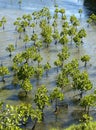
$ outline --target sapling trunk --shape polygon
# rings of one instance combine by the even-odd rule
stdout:
[[[80,94],[80,98],[81,100],[83,96],[83,92],[81,90]]]
[[[62,19],[63,17],[63,12],[62,14]]]
[[[12,54],[11,51],[9,55],[11,58]]]
[[[0,66],[2,67],[3,65],[2,61]]]
[[[25,90],[26,96],[27,97],[28,92],[26,91]]]
[[[21,32],[19,35],[19,39],[21,39]]]
[[[55,114],[55,122],[57,122],[57,114]]]
[[[3,31],[5,28],[4,23],[3,25]]]
[[[55,26],[54,28],[54,33],[55,31]]]
[[[46,46],[47,46],[48,49],[49,46],[48,42]]]
[[[59,67],[57,65],[57,74],[59,71]]]
[[[25,63],[29,64],[28,63],[29,59],[26,59]]]
[[[46,76],[48,76],[48,70],[46,70]]]
[[[38,69],[39,67],[39,61],[38,63]]]
[[[37,122],[38,119],[36,117],[34,120],[34,124],[32,128],[32,130],[36,130],[35,129]]]
[[[34,27],[33,30],[33,35],[35,31],[34,32]]]
[[[55,45],[57,45],[57,39],[55,42]]]
[[[48,24],[50,24],[50,20],[48,18]]]
[[[23,29],[24,33],[26,30],[24,27]]]
[[[5,83],[5,80],[3,75],[2,78],[2,82]]]
[[[25,44],[25,50],[27,47],[26,42]]]
[[[34,46],[36,46],[35,41],[34,42]]]
[[[73,42],[73,37],[71,35],[71,45]]]
[[[86,107],[85,105],[85,110],[84,110],[86,113]]]
[[[55,104],[55,112],[57,112],[58,106],[57,108],[58,102],[56,97]]]
[[[15,48],[17,48],[17,37],[15,43]]]
[[[85,60],[85,64],[84,67],[86,67],[87,63]]]
[[[87,114],[89,115],[90,106],[88,106]]]
[[[43,112],[44,108],[41,109],[42,115],[41,114],[42,118],[41,116],[42,120],[41,118],[42,122],[44,119],[44,113]]]

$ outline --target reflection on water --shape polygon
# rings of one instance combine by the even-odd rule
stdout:
[[[52,14],[53,13],[54,5],[54,0],[42,0],[42,3],[41,0],[23,0],[21,10],[19,9],[17,0],[0,0],[0,17],[5,16],[6,16],[8,22],[5,26],[5,30],[4,33],[0,27],[0,59],[3,63],[5,65],[9,67],[11,66],[12,57],[11,60],[8,56],[8,53],[6,53],[5,48],[9,45],[7,44],[11,43],[15,44],[16,38],[18,43],[18,45],[17,50],[12,54],[14,55],[22,50],[22,45],[24,48],[24,46],[23,42],[17,39],[18,36],[18,35],[14,30],[13,22],[17,19],[16,18],[21,16],[25,13],[33,13],[31,12],[35,10],[39,10],[44,6],[48,6],[50,9]],[[83,0],[57,0],[56,2],[59,6],[61,9],[62,7],[66,9],[66,13],[68,17],[73,14],[75,14],[79,19],[78,9],[82,8],[83,10],[82,18],[81,23],[83,27],[85,27],[88,33],[87,37],[84,44],[81,48],[80,53],[77,52],[76,48],[72,47],[69,46],[71,55],[70,59],[74,57],[78,58],[80,63],[80,67],[83,71],[84,70],[83,63],[81,63],[80,59],[81,55],[88,53],[91,57],[91,60],[87,68],[90,78],[95,87],[96,85],[96,79],[95,81],[96,73],[95,75],[96,67],[96,60],[94,56],[96,52],[96,32],[94,28],[86,28],[87,26],[86,22],[87,14],[89,14],[90,10],[88,11],[87,7],[90,6],[84,2],[84,6],[83,4]],[[68,103],[68,107],[67,109],[63,108],[59,111],[61,112],[56,115],[54,113],[54,105],[53,108],[49,107],[44,111],[45,115],[45,119],[44,123],[37,125],[36,130],[49,130],[49,128],[53,126],[55,127],[57,126],[64,127],[68,126],[73,123],[77,123],[78,115],[82,113],[81,112],[80,109],[78,112],[78,107],[72,102],[72,98],[74,94],[73,91],[70,91],[66,90],[65,95],[65,99],[64,101]],[[34,86],[31,95],[30,93],[28,99],[24,100],[27,102],[33,102],[32,96],[34,95],[34,91],[36,91],[36,87],[38,87],[38,84],[46,84],[47,87],[50,92],[56,84],[56,77],[57,73],[55,68],[53,62],[56,58],[58,51],[60,51],[61,47],[60,45],[57,46],[58,50],[55,49],[57,48],[53,45],[48,49],[50,50],[43,49],[41,53],[42,57],[43,55],[44,57],[43,61],[45,62],[49,61],[52,67],[53,68],[49,71],[49,75],[47,78],[44,74],[43,79],[36,83],[36,79],[32,80],[33,86]],[[4,87],[3,88],[0,93],[0,99],[7,102],[7,103],[16,104],[23,102],[19,100],[17,95],[20,90],[18,88],[14,88],[11,84],[12,78],[12,76],[6,78],[6,83],[4,84],[0,82],[0,88]],[[93,64],[90,68],[90,64]],[[30,127],[30,124],[28,124],[28,127]],[[38,28],[36,31],[38,32]]]

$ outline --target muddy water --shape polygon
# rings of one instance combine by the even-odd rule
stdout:
[[[18,39],[18,35],[15,31],[15,26],[14,28],[13,23],[16,19],[16,18],[21,16],[26,13],[32,13],[32,11],[41,9],[42,7],[47,6],[50,8],[52,14],[54,10],[54,1],[52,0],[48,0],[48,2],[44,0],[40,1],[41,0],[23,0],[23,2],[20,10],[18,4],[19,3],[15,0],[0,0],[0,19],[3,15],[4,16],[6,17],[8,22],[6,23],[4,32],[1,27],[0,30],[0,62],[1,62],[6,66],[10,67],[12,63],[12,61],[11,63],[13,57],[11,58],[8,57],[8,52],[6,52],[6,48],[8,44],[13,43],[15,46],[16,38],[18,45],[16,50],[13,54],[13,56],[18,52],[20,52],[24,47],[24,43]],[[91,58],[90,62],[88,64],[87,68],[86,68],[89,74],[91,80],[93,84],[93,87],[92,92],[95,88],[96,84],[96,79],[95,81],[96,75],[96,56],[95,58],[96,52],[96,27],[92,26],[91,25],[88,29],[87,26],[86,20],[88,16],[88,9],[85,9],[87,8],[83,6],[83,0],[57,0],[56,2],[59,6],[60,7],[64,7],[66,10],[66,14],[69,19],[70,15],[75,14],[79,19],[78,9],[82,8],[83,10],[82,18],[80,22],[81,22],[81,26],[85,28],[87,32],[87,36],[85,40],[84,38],[84,43],[80,49],[80,52],[78,53],[77,49],[72,46],[69,45],[70,55],[71,55],[69,59],[70,60],[74,57],[78,58],[81,70],[84,70],[83,64],[80,60],[80,57],[85,54],[89,54]],[[78,123],[77,119],[79,114],[78,107],[77,105],[72,102],[73,97],[74,93],[73,91],[68,91],[69,87],[65,92],[65,99],[64,101],[68,103],[68,109],[64,108],[61,109],[57,116],[55,115],[54,114],[54,107],[50,107],[46,108],[45,114],[45,118],[44,122],[38,125],[37,124],[36,130],[49,130],[49,128],[54,127],[66,127],[73,123]],[[40,52],[43,57],[44,57],[43,60],[42,64],[43,64],[48,61],[49,61],[52,67],[53,68],[49,71],[49,75],[47,78],[45,74],[44,74],[42,79],[38,82],[37,83],[36,79],[32,80],[33,88],[32,92],[29,95],[28,99],[24,99],[24,101],[29,102],[33,102],[32,99],[34,92],[39,85],[44,84],[47,86],[49,91],[53,89],[56,84],[56,77],[57,73],[55,68],[53,62],[57,57],[56,58],[57,53],[61,50],[61,46],[59,45],[58,44],[56,48],[53,43],[48,50],[44,49]],[[4,85],[1,81],[0,84],[0,88],[4,88],[0,91],[0,100],[2,100],[8,103],[13,104],[18,104],[22,102],[18,97],[18,93],[20,90],[18,87],[14,88],[11,83],[12,81],[12,75],[8,76],[6,76],[6,82]],[[28,129],[30,129],[32,124],[28,124]],[[93,118],[96,118],[94,113],[90,113],[95,117]]]

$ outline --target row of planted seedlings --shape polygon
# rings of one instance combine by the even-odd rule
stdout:
[[[58,51],[58,45],[62,46],[61,47],[61,51],[59,53],[57,50],[57,60],[53,61],[54,65],[57,69],[57,75],[56,82],[56,86],[50,93],[46,85],[41,85],[36,91],[33,98],[36,105],[36,108],[30,104],[26,104],[26,103],[16,106],[9,105],[2,103],[1,103],[0,107],[1,105],[0,121],[1,119],[0,129],[22,129],[22,125],[26,127],[26,125],[30,119],[33,123],[32,129],[34,129],[37,121],[44,121],[44,110],[48,105],[52,105],[53,101],[55,102],[55,114],[57,114],[58,108],[58,103],[60,100],[64,100],[64,88],[68,86],[68,85],[72,88],[79,91],[80,93],[80,98],[79,103],[84,107],[86,112],[89,112],[89,107],[95,104],[95,94],[88,95],[83,97],[83,92],[92,89],[92,84],[90,80],[86,71],[82,72],[80,72],[79,68],[79,64],[76,58],[71,61],[66,62],[70,55],[68,47],[69,44],[75,45],[78,49],[79,51],[79,46],[83,44],[83,39],[86,35],[86,32],[84,28],[79,28],[80,22],[76,17],[75,15],[70,16],[70,19],[68,20],[64,9],[59,9],[57,5],[55,8],[54,15],[52,16],[48,8],[46,7],[37,12],[33,12],[32,15],[28,14],[24,14],[21,19],[21,17],[17,18],[15,22],[14,23],[16,31],[19,33],[19,40],[22,40],[25,45],[25,49],[21,52],[17,53],[13,58],[12,55],[12,51],[15,51],[18,45],[19,44],[15,43],[15,47],[13,44],[9,44],[9,46],[5,49],[10,52],[9,56],[12,57],[13,61],[13,65],[11,70],[10,73],[14,73],[12,84],[20,86],[20,87],[24,91],[22,91],[17,95],[21,98],[27,98],[28,94],[32,89],[33,86],[31,80],[35,78],[37,78],[37,80],[41,80],[44,73],[46,70],[46,76],[51,75],[48,71],[52,68],[49,62],[42,64],[43,58],[41,54],[42,49],[46,48],[46,49],[50,48],[52,43],[55,47],[56,45]],[[6,67],[2,64],[0,68],[0,76],[2,77],[2,81],[5,82],[5,80],[4,76],[9,73],[9,71],[7,67]],[[85,62],[85,67],[90,58],[87,54],[81,57],[81,61]],[[28,44],[30,41],[32,45],[28,46]],[[33,30],[30,29],[32,28]]]

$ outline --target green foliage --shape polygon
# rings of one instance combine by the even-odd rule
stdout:
[[[47,106],[50,104],[49,101],[48,91],[46,87],[44,86],[46,85],[43,85],[38,88],[36,93],[35,96],[34,100],[39,109],[43,112],[43,111],[46,105]]]
[[[90,122],[86,125],[85,123],[82,123],[78,125],[73,125],[66,129],[64,130],[83,130],[81,129],[88,130],[96,130],[96,122]]]
[[[89,15],[91,16],[89,17],[92,23],[95,24],[96,24],[96,15],[95,14],[91,14],[93,15]]]
[[[46,42],[46,47],[49,47],[50,43],[51,45],[52,39],[51,35],[48,35],[44,40],[45,44]]]
[[[21,33],[25,30],[20,26],[18,26],[17,31],[19,34],[19,39],[21,39]]]
[[[73,24],[77,19],[78,18],[74,15],[73,15],[71,16],[70,17],[70,22]]]
[[[23,14],[22,18],[25,20],[27,19],[27,14]]]
[[[80,23],[76,16],[75,15],[71,15],[73,16],[70,16],[70,21],[73,26],[76,27],[77,30],[77,26],[81,25],[80,24]]]
[[[78,12],[80,15],[80,19],[81,17],[81,13],[82,15],[83,11],[82,9],[79,9]]]
[[[78,34],[73,38],[73,41],[75,42],[76,48],[77,46],[79,50],[79,46],[81,45],[81,39]]]
[[[76,28],[72,26],[72,27],[69,28],[68,33],[70,37],[71,35],[71,44],[73,42],[73,38],[76,33]]]
[[[36,23],[32,23],[31,22],[30,27],[33,28],[33,32],[34,34],[34,29],[36,25],[34,24]]]
[[[57,100],[55,99],[63,100],[64,98],[64,94],[60,91],[58,87],[57,87],[55,88],[54,89],[52,93],[51,91],[50,98],[52,100]]]
[[[48,61],[44,66],[45,71],[46,70],[48,70],[52,67],[51,66]]]
[[[89,112],[89,108],[95,106],[96,104],[96,100],[95,102],[96,96],[96,95],[92,94],[94,95],[91,94],[86,96],[85,96],[81,99],[80,104],[83,108],[84,107],[86,112]]]
[[[85,29],[81,29],[78,33],[78,36],[81,38],[86,37],[87,34],[86,33]]]
[[[53,17],[56,21],[58,18],[58,13],[54,13]]]
[[[62,52],[58,54],[59,59],[61,62],[63,67],[63,65],[65,60],[69,58],[70,55],[68,51],[68,47],[67,46],[63,46],[62,51]]]
[[[22,20],[20,24],[23,29],[24,33],[26,29],[25,29],[28,25],[28,21],[26,20]]]
[[[64,28],[68,28],[69,27],[69,23],[66,21],[65,21],[62,26]]]
[[[89,23],[90,25],[92,23],[92,19],[90,18],[88,18],[86,22],[88,23],[88,28],[89,27]]]
[[[58,104],[58,100],[60,100],[60,101],[64,99],[64,94],[60,91],[58,87],[54,88],[54,89],[50,94],[50,99],[51,101],[55,101],[55,112],[57,112],[57,111],[58,107],[57,109]]]
[[[36,49],[39,51],[40,51],[40,49],[43,45],[41,44],[43,44],[41,40],[39,40],[35,42]]]
[[[50,70],[51,66],[48,61],[44,66],[44,70],[46,70],[46,75],[48,75],[48,71]]]
[[[1,20],[1,22],[3,26],[3,31],[5,28],[5,26],[4,26],[7,21],[6,17],[3,16]]]
[[[49,46],[52,41],[52,27],[50,25],[46,25],[42,28],[41,35],[43,36],[44,40],[42,40],[46,43],[46,47],[50,47]]]
[[[21,130],[23,129],[19,127],[22,125],[26,125],[26,124],[28,121],[29,117],[31,117],[31,120],[37,119],[37,121],[41,121],[41,112],[37,109],[33,109],[32,105],[30,104],[22,104],[15,106],[17,105],[13,105],[13,106],[8,104],[4,105],[6,104],[2,104],[1,109],[2,112],[0,112],[0,130]]]
[[[58,60],[54,61],[54,65],[58,67],[60,67],[62,65],[62,61],[61,63],[60,59],[56,59]]]
[[[13,59],[13,62],[16,64],[21,64],[23,61],[24,60],[22,56],[22,53],[18,53],[18,55],[17,53]]]
[[[18,70],[17,75],[19,80],[24,80],[28,78],[29,79],[33,76],[34,72],[34,69],[31,65],[30,67],[27,63],[25,64],[24,65],[19,67]]]
[[[39,66],[34,68],[34,74],[37,79],[40,79],[42,77],[44,70],[42,66],[41,65]]]
[[[38,53],[37,52],[34,56],[33,60],[38,62],[38,68],[40,66],[40,62],[43,60],[42,56]]]
[[[55,62],[54,60],[54,65],[58,67],[61,67],[62,73],[58,74],[56,83],[57,87],[53,89],[53,90],[49,95],[47,88],[43,85],[37,88],[34,99],[36,106],[34,105],[34,110],[31,104],[22,104],[13,106],[6,104],[0,103],[0,130],[20,130],[22,129],[22,125],[26,126],[30,119],[34,124],[35,120],[41,121],[43,117],[44,112],[44,108],[49,105],[50,105],[50,100],[55,102],[55,110],[57,110],[58,102],[60,100],[64,100],[64,95],[62,90],[71,82],[72,82],[71,86],[80,92],[81,96],[80,99],[82,96],[83,92],[88,91],[86,90],[91,90],[92,86],[92,84],[88,77],[88,74],[85,72],[80,72],[79,68],[79,64],[77,59],[73,59],[70,63],[65,64],[65,59],[66,61],[69,57],[70,53],[69,55],[67,44],[68,46],[69,39],[71,36],[71,42],[74,41],[77,47],[82,44],[81,43],[83,38],[86,37],[86,33],[85,29],[76,30],[80,23],[78,19],[77,19],[75,15],[70,16],[71,27],[69,21],[67,21],[67,17],[65,14],[65,9],[60,9],[59,10],[57,6],[55,8],[55,12],[50,24],[50,20],[52,17],[48,8],[46,7],[45,7],[39,11],[35,11],[31,14],[33,15],[28,14],[24,14],[22,17],[18,17],[14,23],[16,27],[19,34],[19,38],[21,38],[21,33],[23,38],[22,40],[25,44],[30,41],[29,37],[30,31],[29,27],[33,29],[33,33],[30,40],[34,41],[34,46],[28,48],[24,51],[20,53],[16,54],[16,55],[13,59],[13,64],[12,68],[15,74],[16,84],[19,84],[26,94],[30,91],[32,90],[32,85],[30,81],[32,77],[36,78],[38,79],[42,77],[43,75],[44,70],[48,71],[51,67],[51,66],[48,61],[43,67],[41,64],[43,59],[39,52],[40,48],[42,47],[44,42],[46,47],[49,47],[54,38],[56,44],[59,41],[63,46],[62,50],[59,51],[58,58]],[[94,106],[95,106],[96,93],[95,91],[93,95],[88,95],[81,99],[80,101],[80,105],[86,108],[88,112],[89,111],[89,107]],[[74,124],[74,130],[79,130],[79,128],[83,129],[84,130],[88,130],[88,129],[87,125],[91,124],[88,115],[84,115],[83,118],[85,122],[77,126],[77,129]],[[1,75],[4,82],[4,76],[8,74],[9,74],[9,72],[7,68],[1,65],[0,70],[0,77]],[[61,22],[58,18],[58,13],[61,13],[62,17],[62,22],[60,26],[61,27],[57,29],[58,23]],[[90,58],[85,55],[80,59],[84,62],[88,62]],[[10,53],[15,50],[11,44],[10,46],[8,46],[6,50],[10,52]],[[3,17],[1,22],[0,20],[0,26],[4,25],[6,23],[6,19]],[[96,16],[95,15],[91,16],[90,15],[90,20],[96,22]],[[18,1],[19,6],[21,6],[22,0]],[[38,29],[37,33],[34,33],[35,29],[35,25],[37,30]],[[82,14],[82,10],[79,10],[78,13]],[[37,19],[39,23],[38,25],[37,23]],[[53,33],[53,29],[54,27],[54,31]],[[35,108],[37,106],[38,109]],[[57,46],[60,47],[61,49],[61,46]],[[39,36],[37,34],[38,32]],[[56,20],[58,19],[59,21]],[[52,51],[54,50],[49,50]],[[37,62],[38,64],[35,63]],[[91,130],[92,126],[90,129]]]
[[[20,24],[19,20],[17,20],[13,23],[14,25],[15,27],[16,25],[16,31],[17,29],[17,28]]]
[[[60,35],[61,37],[65,35],[66,37],[68,34],[68,27],[63,27],[61,32]],[[67,25],[62,24],[65,26]]]
[[[47,22],[46,19],[42,19],[40,22],[39,26],[42,28],[46,26]]]
[[[54,12],[56,13],[60,12],[59,11],[58,7],[56,7]]]
[[[58,68],[62,66],[62,61],[59,60],[61,59],[58,59],[54,61],[54,65],[57,67],[57,71],[58,73]]]
[[[69,83],[68,76],[67,78],[66,74],[60,73],[57,78],[56,85],[57,83],[57,87],[59,87],[63,90]]]
[[[85,55],[81,57],[81,61],[86,63],[85,64],[84,66],[86,67],[87,63],[90,59],[90,56],[89,55]]]
[[[78,12],[79,13],[81,14],[83,11],[82,9],[79,9]]]
[[[62,19],[63,17],[64,12],[65,14],[65,9],[63,8],[58,11],[62,14]]]
[[[80,98],[82,98],[82,95],[84,91],[86,91],[91,90],[93,85],[92,84],[88,77],[88,73],[85,71],[84,70],[81,74],[80,72],[75,74],[74,73],[73,80],[73,87],[78,90],[80,91]]]
[[[25,61],[27,64],[29,60],[30,59],[34,58],[32,56],[32,52],[29,48],[27,49],[25,50],[27,51],[22,52],[22,57]]]
[[[68,32],[69,36],[74,36],[76,33],[76,28],[75,28],[72,26],[70,27]]]
[[[63,15],[62,20],[64,20],[64,22],[67,18],[67,16],[65,15]]]
[[[0,27],[2,27],[2,22],[0,20]]]
[[[2,81],[5,82],[4,77],[4,76],[9,74],[9,72],[8,68],[4,66],[0,66],[0,76],[2,77]]]
[[[26,17],[26,19],[28,20],[28,24],[29,26],[32,19],[32,17],[29,13]]]
[[[35,33],[34,33],[31,38],[32,41],[34,41],[34,46],[37,39],[38,41],[38,35]]]
[[[28,35],[26,34],[24,37],[23,42],[25,42],[25,49],[26,47],[26,43],[30,41],[28,40],[30,40]]]
[[[21,87],[26,93],[27,95],[27,91],[28,92],[32,90],[32,85],[29,79],[26,79],[23,81],[22,82],[20,85]]]
[[[54,32],[55,32],[57,25],[57,24],[56,20],[54,20],[52,25],[54,28]]]
[[[72,61],[64,65],[62,72],[62,74],[63,72],[65,76],[66,74],[67,78],[69,76],[73,77],[75,73],[77,73],[79,70],[79,64],[77,59],[73,59]]]
[[[6,51],[10,52],[9,56],[12,56],[12,54],[11,54],[15,49],[13,44],[9,44],[7,48],[6,47]]]
[[[90,121],[86,124],[87,123],[83,123],[76,125],[74,124],[69,127],[65,129],[57,128],[53,128],[49,130],[96,130],[96,122],[92,121],[94,122]]]
[[[68,39],[66,35],[63,35],[60,39],[59,41],[63,46],[67,44],[69,40]]]
[[[78,19],[77,20],[73,22],[73,25],[76,29],[77,31],[77,27],[81,24],[80,23]]]

